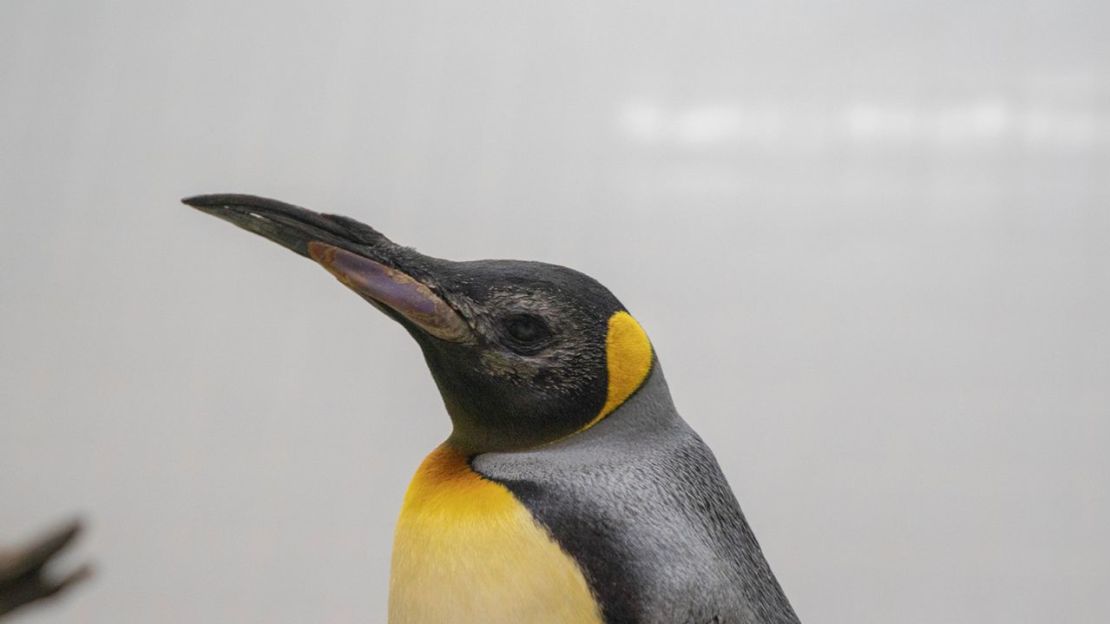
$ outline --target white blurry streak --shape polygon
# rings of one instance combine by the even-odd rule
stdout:
[[[1110,125],[1105,117],[1101,117],[1090,111],[1084,111],[1066,115],[1054,115],[1047,111],[1028,111],[1024,116],[1021,130],[1023,139],[1030,143],[1069,146],[1088,146],[1097,142],[1106,142],[1110,133]]]
[[[940,143],[947,146],[956,146],[965,143],[999,140],[1012,131],[1014,120],[1014,114],[1006,102],[995,100],[985,100],[966,106],[947,106],[942,108],[934,115],[925,117],[925,121],[933,121],[932,136]]]
[[[682,111],[675,115],[673,129],[676,140],[682,143],[697,145],[710,144],[717,141],[722,137],[735,137],[740,127],[740,111],[736,108],[720,106],[694,108]]]
[[[901,106],[881,106],[868,103],[851,105],[845,112],[843,125],[849,137],[861,142],[868,142],[885,140],[913,140],[919,137],[922,129],[919,118],[913,111]]]
[[[676,145],[688,149],[758,145],[762,147],[797,148],[818,148],[835,144],[903,145],[914,144],[953,149],[984,147],[1015,141],[1039,147],[1087,148],[1110,141],[1110,120],[1106,113],[1071,106],[1031,105],[1020,107],[1000,97],[986,97],[975,100],[939,105],[928,105],[887,102],[858,101],[817,111],[768,105],[706,105],[668,106],[642,99],[629,103],[618,113],[618,125],[625,136],[639,143]]]
[[[625,135],[637,142],[649,143],[661,140],[665,121],[665,112],[659,107],[649,102],[641,101],[635,101],[629,103],[621,110],[618,121],[619,126]]]

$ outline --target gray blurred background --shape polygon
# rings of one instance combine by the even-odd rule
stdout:
[[[1095,1],[959,2],[476,2],[215,2],[2,0],[0,18],[0,542],[10,543],[71,512],[93,521],[80,555],[98,562],[98,578],[60,603],[17,616],[18,623],[383,622],[392,527],[407,480],[422,457],[448,433],[448,422],[418,350],[405,333],[302,257],[177,204],[180,196],[225,190],[256,193],[358,218],[434,256],[534,258],[574,266],[608,284],[650,331],[680,410],[713,446],[788,595],[806,623],[1110,622],[1110,459],[1110,79],[1110,4]]]

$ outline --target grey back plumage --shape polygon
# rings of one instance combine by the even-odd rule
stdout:
[[[676,412],[658,361],[642,387],[614,413],[589,430],[541,448],[521,452],[481,454],[472,460],[473,468],[486,477],[505,484],[580,565],[609,623],[699,624],[795,623],[799,621],[770,569],[712,452]]]

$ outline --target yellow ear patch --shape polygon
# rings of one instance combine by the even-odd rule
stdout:
[[[653,358],[652,346],[645,332],[636,320],[628,312],[620,311],[611,316],[608,322],[608,330],[606,340],[606,352],[608,376],[607,400],[598,415],[581,430],[588,429],[610,414],[634,393],[645,380],[651,369]]]

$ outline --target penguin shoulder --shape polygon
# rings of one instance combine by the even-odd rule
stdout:
[[[471,462],[477,472],[509,489],[582,569],[608,621],[681,622],[796,622],[796,618],[772,573],[711,450],[675,411],[660,372],[656,369],[643,387],[614,413],[591,429],[552,445],[523,452],[482,454]]]

